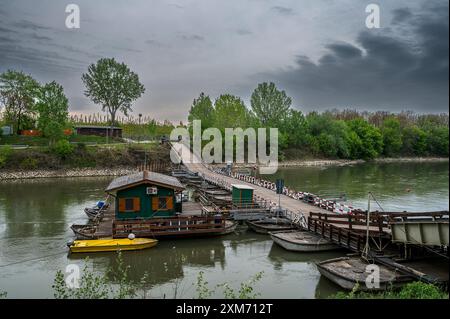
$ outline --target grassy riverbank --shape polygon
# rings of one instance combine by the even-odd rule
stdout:
[[[143,164],[145,160],[149,163],[153,161],[165,161],[169,160],[169,153],[166,146],[162,146],[156,143],[136,144],[125,144],[127,143],[90,146],[84,143],[73,144],[67,143],[62,143],[53,147],[44,146],[21,149],[14,149],[9,146],[0,146],[0,173],[13,172],[19,173],[40,171],[77,170],[83,169],[100,170],[136,167]]]

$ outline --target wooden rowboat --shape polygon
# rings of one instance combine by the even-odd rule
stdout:
[[[295,227],[290,220],[282,218],[268,218],[256,221],[247,220],[246,223],[249,228],[250,229],[258,233],[264,234],[268,234],[269,232],[293,230]]]
[[[370,264],[358,257],[341,257],[320,262],[316,264],[320,273],[325,277],[346,290],[352,290],[358,282],[359,286],[358,291],[380,291],[401,286],[413,280],[411,277],[402,275],[394,270],[383,265],[377,265],[379,270],[379,287],[368,288],[366,284],[366,279],[372,273],[366,267]]]
[[[128,239],[129,238],[119,239],[108,238],[106,239],[84,240],[77,240],[69,244],[70,251],[73,253],[100,252],[120,251],[127,250],[140,250],[153,247],[159,242],[155,239],[140,238]]]
[[[332,250],[340,249],[340,247],[326,240],[319,236],[309,232],[305,231],[293,230],[288,231],[284,231],[270,232],[270,235],[274,242],[279,245],[285,249],[290,251],[303,252],[316,252]]]
[[[82,225],[74,224],[70,226],[70,227],[76,236],[76,238],[80,240],[87,239],[96,239],[96,235],[95,235],[97,227],[98,226],[92,225]]]

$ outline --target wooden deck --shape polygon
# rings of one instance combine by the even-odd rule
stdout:
[[[174,143],[175,150],[179,147],[181,148],[181,152],[180,156],[183,161],[183,164],[192,172],[201,174],[205,178],[209,180],[218,180],[222,182],[226,185],[237,184],[241,184],[249,186],[254,189],[254,195],[262,199],[276,203],[278,203],[278,199],[279,195],[275,192],[266,188],[243,181],[227,176],[222,175],[211,171],[205,165],[201,163],[200,159],[190,152],[189,148],[181,143]],[[294,199],[285,195],[281,195],[281,205],[283,209],[286,209],[292,212],[300,212],[307,218],[310,212],[319,213],[329,213],[329,211],[316,206],[310,205],[299,200]],[[189,159],[191,155],[197,159],[194,161]]]

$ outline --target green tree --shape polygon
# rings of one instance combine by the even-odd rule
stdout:
[[[384,155],[389,156],[397,155],[400,151],[402,146],[402,132],[399,120],[393,117],[388,117],[390,118],[385,119],[381,127],[381,130],[383,138],[383,146],[384,144],[383,153]]]
[[[403,153],[409,155],[414,155],[421,156],[426,155],[427,151],[427,133],[415,125],[404,127],[403,132]]]
[[[238,128],[236,127],[245,128],[249,126],[250,120],[250,115],[242,100],[238,97],[229,94],[225,94],[220,96],[216,99],[215,104],[215,117],[214,126],[222,130],[222,131],[226,128]]]
[[[281,91],[277,89],[274,83],[270,82],[271,83],[263,82],[265,83],[260,83],[254,91],[251,97],[251,107],[253,111],[260,120],[263,126],[279,127],[280,125],[288,115],[288,111],[292,103],[292,99],[286,95],[285,91]]]
[[[310,138],[309,133],[309,126],[307,121],[305,117],[301,111],[291,109],[284,123],[281,127],[281,131],[286,133],[288,137],[288,145],[295,147],[302,147],[307,146]]]
[[[24,74],[23,72],[8,70],[0,75],[0,101],[3,105],[5,114],[4,116],[7,122],[14,124],[17,135],[22,128],[22,121],[25,116],[32,115],[34,111],[35,99],[38,92],[39,86],[38,82],[29,75]]]
[[[145,91],[144,87],[139,81],[138,75],[130,70],[126,64],[116,62],[114,58],[104,58],[99,60],[96,64],[91,64],[88,69],[88,72],[82,75],[82,80],[86,86],[85,95],[90,98],[94,103],[102,105],[102,110],[108,112],[110,116],[110,122],[112,125],[116,124],[116,115],[117,111],[122,111],[127,117],[129,111],[132,111],[131,105],[133,101],[140,97]]]
[[[202,120],[202,129],[213,127],[214,123],[214,115],[215,111],[213,105],[209,96],[207,96],[202,92],[198,98],[194,100],[189,112],[188,119],[190,127],[194,120]]]
[[[442,156],[449,156],[449,127],[439,126],[438,127],[434,127],[428,132],[427,136],[427,140],[426,142],[429,153],[433,155]]]
[[[63,131],[68,120],[68,100],[64,93],[63,87],[54,81],[41,87],[38,100],[36,107],[39,116],[38,121],[38,127],[42,132],[44,136],[49,138],[50,145],[53,145],[55,142],[63,137]]]
[[[383,140],[382,135],[379,129],[371,125],[366,121],[362,119],[355,119],[348,122],[348,124],[351,130],[354,131],[361,141],[360,147],[354,150],[356,158],[368,159],[372,159],[378,157],[382,153],[383,147]]]

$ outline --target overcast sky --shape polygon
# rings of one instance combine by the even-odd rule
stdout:
[[[381,29],[368,29],[365,24],[367,14],[364,9],[371,1],[351,0],[284,0],[175,0],[171,1],[127,0],[74,0],[70,1],[54,0],[0,0],[0,72],[11,68],[32,74],[40,82],[55,80],[62,84],[69,99],[71,112],[96,113],[101,108],[92,104],[84,95],[81,74],[87,70],[88,65],[103,57],[112,57],[129,65],[139,76],[146,89],[145,93],[134,105],[134,115],[140,112],[162,120],[185,120],[193,99],[203,91],[214,99],[223,92],[241,96],[247,104],[252,91],[260,81],[273,81],[293,98],[293,106],[305,112],[335,108],[354,108],[360,110],[386,110],[395,112],[407,109],[419,112],[448,112],[449,39],[448,0],[421,1],[417,0],[377,1],[381,10]],[[68,3],[78,3],[81,13],[81,29],[67,29],[65,8]]]

